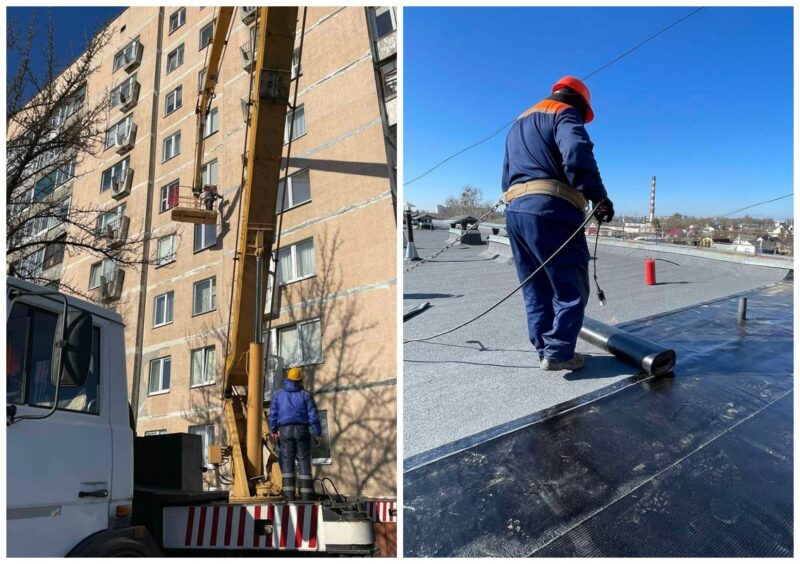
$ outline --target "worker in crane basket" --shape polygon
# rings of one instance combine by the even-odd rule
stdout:
[[[274,395],[270,407],[268,421],[273,439],[280,440],[280,464],[282,475],[282,487],[283,497],[288,501],[295,501],[295,459],[297,462],[301,501],[310,501],[314,499],[313,477],[311,471],[311,438],[312,432],[316,446],[322,445],[322,432],[316,404],[310,393],[303,388],[301,369],[294,367],[289,369],[283,388],[278,390]]]
[[[593,145],[584,126],[594,118],[589,89],[579,78],[565,76],[553,86],[550,96],[524,112],[512,125],[506,140],[502,184],[506,206],[506,226],[519,279],[523,281],[559,249],[584,221],[588,199],[596,206],[595,215],[599,221],[608,222],[613,219],[614,209],[602,181],[593,153]],[[584,365],[584,358],[575,349],[590,291],[588,265],[590,256],[584,234],[580,233],[523,287],[530,341],[538,352],[541,368],[545,370],[578,370]]]
[[[218,189],[216,185],[205,185],[202,195],[203,204],[206,210],[213,211],[214,202],[218,199],[224,198],[219,194]]]

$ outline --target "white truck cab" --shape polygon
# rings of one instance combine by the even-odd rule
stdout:
[[[109,548],[100,537],[127,537],[143,531],[129,531],[133,492],[133,434],[129,411],[118,407],[127,405],[127,393],[123,323],[120,315],[89,303],[9,277],[7,286],[7,556],[64,556],[75,552],[88,555],[79,545],[92,538]],[[124,542],[113,542],[112,554],[146,554],[145,546],[134,547]]]

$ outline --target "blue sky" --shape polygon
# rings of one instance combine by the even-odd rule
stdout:
[[[791,8],[706,8],[588,80],[596,116],[588,128],[603,179],[618,213],[644,215],[649,207],[650,176],[657,175],[656,214],[716,215],[793,191],[793,53]],[[404,12],[404,174],[407,182],[454,152],[486,136],[547,95],[553,82],[565,74],[584,76],[692,10],[688,8],[406,8]],[[405,187],[405,199],[422,208],[433,208],[468,183],[480,187],[487,201],[499,198],[505,131],[488,142],[448,162],[428,176]],[[791,198],[748,211],[755,217],[787,218],[793,216]]]
[[[102,25],[121,12],[124,7],[40,7],[36,8],[24,7],[7,7],[7,21],[9,25],[15,21],[25,35],[35,12],[37,23],[43,25],[52,17],[58,56],[62,69],[80,55],[92,34]],[[42,33],[35,38],[39,44],[34,48],[32,63],[34,70],[43,70],[44,59],[40,52],[47,37]],[[19,58],[16,53],[8,53],[7,73],[12,76],[16,72],[19,62]],[[36,92],[28,92],[31,97]]]

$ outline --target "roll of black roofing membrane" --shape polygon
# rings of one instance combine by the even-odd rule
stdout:
[[[643,370],[651,376],[660,376],[672,372],[676,362],[676,354],[674,350],[668,349],[656,343],[636,336],[623,330],[603,323],[590,318],[585,318],[584,323],[579,335],[582,339],[622,360]]]

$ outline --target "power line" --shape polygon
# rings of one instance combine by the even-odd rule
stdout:
[[[694,10],[688,14],[678,19],[625,52],[594,70],[581,79],[585,81],[637,50],[649,42],[705,8],[701,7]],[[486,137],[479,141],[456,152],[442,160],[426,171],[418,176],[404,183],[405,187],[406,186],[426,176],[453,158],[482,144],[496,136],[516,121],[517,117],[510,121]]]
[[[738,209],[723,215],[720,217],[726,217],[758,206],[769,203],[777,201],[793,196],[795,194],[792,192],[772,199],[767,200]]]

